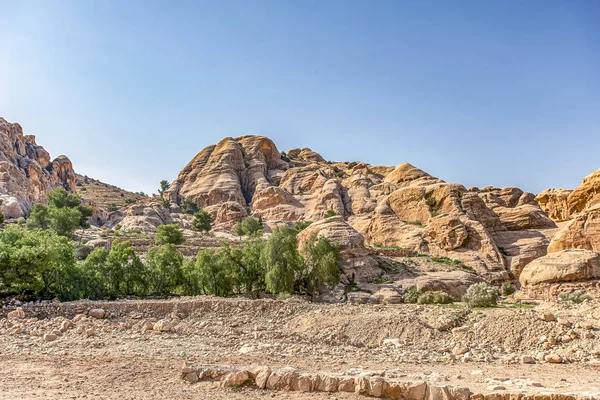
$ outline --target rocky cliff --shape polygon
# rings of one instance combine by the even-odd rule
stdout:
[[[260,136],[245,136],[237,138],[228,138],[201,151],[181,172],[166,195],[175,208],[186,198],[212,214],[218,227],[230,227],[238,220],[249,214],[261,218],[268,226],[305,220],[320,221],[328,210],[340,216],[338,223],[346,224],[362,235],[366,244],[373,246],[393,246],[458,259],[491,281],[507,279],[510,271],[517,276],[528,262],[545,254],[549,241],[545,232],[557,227],[540,206],[534,195],[515,188],[467,188],[457,183],[448,183],[404,162],[397,166],[373,166],[365,163],[329,162],[310,148],[294,149],[282,154],[270,139]]]
[[[6,218],[16,218],[26,215],[36,202],[44,201],[47,192],[57,187],[63,187],[70,191],[75,191],[76,177],[71,161],[67,157],[62,155],[51,161],[50,154],[41,146],[37,145],[35,136],[29,135],[24,135],[22,127],[16,123],[10,123],[0,117],[0,198],[2,202],[0,210],[4,213]]]

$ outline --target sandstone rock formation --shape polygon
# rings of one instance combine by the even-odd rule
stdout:
[[[272,180],[288,168],[288,164],[281,159],[281,154],[270,139],[260,136],[245,136],[234,139],[226,138],[214,146],[210,146],[201,151],[181,172],[166,194],[171,202],[178,204],[184,199],[195,202],[199,206],[212,214],[217,224],[235,223],[235,220],[227,220],[228,210],[235,210],[240,217],[245,213],[240,210],[246,207],[253,197],[255,192],[265,189],[272,185]],[[224,211],[221,206],[226,203],[230,203]]]
[[[364,239],[361,234],[345,222],[341,216],[322,219],[312,224],[299,233],[298,238],[301,249],[303,243],[312,236],[322,236],[340,245],[340,253],[342,260],[342,267],[346,275],[362,281],[375,279],[380,273],[377,261],[372,258],[364,246]]]
[[[37,145],[35,136],[23,134],[22,127],[16,123],[10,123],[0,117],[0,200],[2,200],[0,211],[4,213],[6,218],[16,218],[26,215],[36,202],[42,202],[46,200],[46,193],[57,187],[63,187],[70,191],[75,191],[75,174],[70,160],[65,156],[60,156],[51,162],[49,153],[42,147]]]
[[[347,224],[363,236],[365,244],[375,246],[395,246],[460,260],[490,281],[506,280],[511,270],[516,276],[529,261],[546,254],[548,231],[557,227],[540,207],[534,195],[515,188],[466,188],[459,184],[445,182],[408,163],[402,163],[396,167],[374,166],[364,163],[326,162],[321,155],[310,149],[293,149],[282,155],[268,138],[260,136],[245,136],[236,139],[228,138],[203,150],[185,167],[171,186],[167,196],[174,205],[186,198],[212,214],[217,227],[230,227],[248,214],[259,217],[268,225],[301,221],[321,221],[326,212],[334,212],[339,218],[323,224]],[[315,225],[310,231],[318,229],[320,225]]]
[[[520,277],[520,281],[523,286],[534,286],[544,284],[548,284],[573,281],[582,281],[594,279],[600,279],[600,254],[595,252],[584,250],[565,250],[555,253],[549,254],[543,257],[537,259],[528,264],[523,270]]]
[[[139,230],[143,232],[155,232],[157,227],[161,225],[175,223],[169,212],[162,204],[155,202],[147,205],[140,204],[131,206],[127,209],[123,218],[120,224],[124,230]]]

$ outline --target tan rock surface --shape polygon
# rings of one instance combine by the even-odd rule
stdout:
[[[65,156],[59,156],[54,161],[50,161],[50,154],[42,147],[37,145],[35,135],[23,135],[23,131],[20,125],[16,123],[10,123],[0,117],[0,200],[2,200],[0,211],[4,213],[6,218],[16,218],[26,215],[36,202],[45,202],[47,193],[57,187],[63,187],[70,191],[75,191],[75,175],[71,161]]]
[[[554,235],[548,248],[548,252],[552,253],[555,252],[568,249],[582,249],[596,251],[600,251],[600,203],[587,210],[575,215],[571,220]]]
[[[519,279],[523,286],[534,286],[542,284],[548,284],[575,281],[582,281],[600,278],[600,254],[598,253],[586,250],[565,250],[559,252],[546,255],[531,262],[523,269]]]

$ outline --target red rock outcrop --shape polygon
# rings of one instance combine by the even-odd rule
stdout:
[[[0,117],[0,199],[2,203],[0,207],[6,218],[16,218],[26,215],[36,202],[45,202],[47,193],[57,187],[63,187],[70,191],[75,191],[76,177],[70,160],[65,156],[59,156],[52,162],[49,153],[42,147],[37,145],[35,136],[23,134],[22,127],[16,123],[10,123]]]

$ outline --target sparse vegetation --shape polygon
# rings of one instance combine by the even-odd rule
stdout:
[[[157,228],[155,239],[155,243],[158,245],[165,245],[170,244],[175,245],[179,245],[185,242],[185,239],[179,225],[175,223],[176,224],[170,224],[162,225]]]
[[[181,202],[180,207],[183,213],[186,214],[191,215],[195,215],[199,210],[198,205],[194,202],[186,198]]]
[[[208,232],[211,230],[213,221],[210,214],[203,210],[199,210],[194,214],[194,218],[192,222],[192,226],[194,230],[201,232]]]
[[[493,307],[497,305],[497,298],[498,294],[497,289],[485,283],[480,283],[470,286],[468,289],[462,300],[470,307],[479,307],[477,308]]]
[[[508,296],[513,294],[516,292],[516,288],[515,287],[512,283],[508,282],[504,282],[501,286],[501,289],[500,289],[503,296]]]
[[[419,297],[422,293],[419,291],[414,287],[410,287],[403,295],[402,298],[404,303],[411,304],[416,304],[418,301]]]
[[[418,296],[417,303],[420,304],[449,304],[453,303],[452,297],[446,293],[442,291],[426,291]]]
[[[125,199],[125,204],[130,205],[134,204],[138,201],[137,200],[132,198],[129,198]]]
[[[327,210],[324,214],[323,218],[328,218],[333,217],[339,215],[333,210]]]
[[[234,233],[238,236],[242,237],[243,236],[259,236],[264,232],[264,228],[262,224],[256,219],[252,217],[247,217],[234,226]]]
[[[587,300],[592,300],[592,297],[586,293],[581,291],[573,291],[575,292],[567,293],[563,293],[559,294],[559,299],[564,302],[572,302],[578,304],[580,304]]]
[[[299,221],[295,223],[294,228],[298,233],[302,231],[312,224],[312,221]]]
[[[110,212],[115,212],[119,210],[119,208],[115,203],[111,203],[107,208],[107,211]]]

